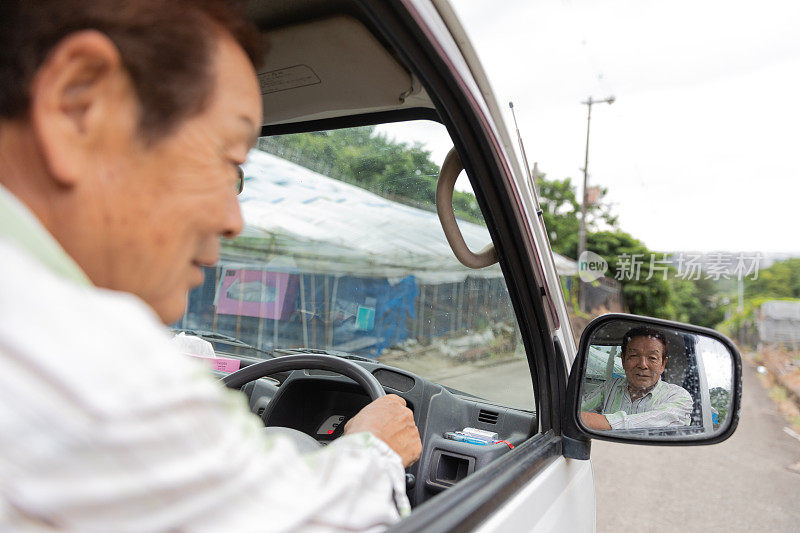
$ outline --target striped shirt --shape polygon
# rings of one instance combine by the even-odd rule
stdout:
[[[690,424],[693,401],[689,393],[680,386],[664,382],[660,378],[652,389],[636,400],[632,401],[628,388],[627,379],[623,376],[612,378],[584,397],[581,410],[604,414],[612,429],[653,428],[675,426],[686,426]]]
[[[0,530],[130,532],[185,531],[377,531],[398,520],[411,510],[405,492],[405,473],[400,458],[385,443],[368,433],[343,436],[319,451],[302,456],[289,439],[281,436],[266,437],[260,419],[250,413],[245,396],[220,386],[203,364],[180,354],[154,312],[139,299],[129,294],[96,288],[28,211],[0,186],[0,462]]]

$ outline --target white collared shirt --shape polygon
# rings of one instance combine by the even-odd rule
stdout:
[[[596,412],[603,414],[613,429],[627,429],[652,428],[690,425],[693,402],[690,394],[680,386],[664,382],[660,378],[652,389],[636,400],[632,400],[628,388],[628,381],[623,375],[607,381],[585,397],[582,403],[582,410]]]
[[[46,265],[13,237],[0,231],[0,482],[0,530],[29,531],[73,530],[106,532],[187,531],[379,531],[409,512],[402,461],[386,444],[368,433],[344,436],[318,452],[301,456],[290,440],[280,436],[266,438],[260,420],[250,413],[243,395],[220,386],[203,364],[179,354],[152,310],[134,296],[81,284]]]

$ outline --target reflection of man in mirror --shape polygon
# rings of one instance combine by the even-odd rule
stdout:
[[[603,430],[685,426],[690,424],[693,401],[689,393],[680,386],[664,382],[660,379],[667,362],[668,344],[666,336],[660,331],[646,327],[638,327],[627,332],[623,338],[621,354],[625,377],[614,377],[590,393],[584,399],[581,408],[581,419],[588,428]]]

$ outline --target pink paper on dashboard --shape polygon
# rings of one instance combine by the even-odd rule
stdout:
[[[187,353],[186,355],[200,359],[207,363],[212,369],[223,372],[229,373],[234,372],[240,369],[241,361],[237,359],[217,357],[211,357]]]
[[[230,373],[239,370],[240,366],[240,361],[236,359],[222,358],[217,357],[212,360],[214,364],[214,369],[220,371]]]

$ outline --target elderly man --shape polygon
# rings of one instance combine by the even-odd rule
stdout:
[[[370,404],[347,424],[344,436],[312,456],[300,456],[292,443],[278,436],[268,440],[240,394],[223,388],[202,368],[175,351],[162,324],[175,321],[183,312],[187,290],[202,282],[202,267],[217,262],[220,236],[234,237],[243,227],[237,199],[238,172],[262,125],[260,94],[253,66],[262,52],[257,33],[229,1],[217,0],[71,0],[3,0],[0,7],[0,358],[0,530],[186,531],[201,530],[365,530],[390,524],[409,511],[403,468],[417,460],[422,447],[411,413],[401,398],[391,395]]]
[[[690,425],[693,402],[687,390],[677,385],[666,383],[660,379],[667,362],[668,343],[664,334],[654,329],[644,327],[631,329],[623,336],[622,349],[622,362],[626,377],[614,377],[585,397],[582,404],[582,421],[587,427],[599,430],[649,428]]]

